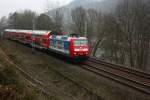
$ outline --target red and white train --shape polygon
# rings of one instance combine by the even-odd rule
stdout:
[[[62,55],[66,56],[70,58],[78,58],[76,59],[84,58],[88,58],[89,54],[89,50],[87,38],[85,37],[80,37],[75,34],[57,35],[54,32],[50,31],[32,30],[26,30],[10,29],[6,29],[4,33],[4,37],[12,40],[16,40],[22,43],[28,44],[32,46],[33,47],[41,49],[45,49]]]

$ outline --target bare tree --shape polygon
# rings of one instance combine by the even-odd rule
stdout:
[[[98,12],[96,10],[92,9],[88,9],[87,12],[87,32],[86,30],[87,34],[87,37],[89,41],[90,47],[91,48],[95,47],[94,46],[95,39],[97,39],[97,26],[98,16]],[[91,50],[92,52],[92,49]]]
[[[61,32],[63,27],[63,16],[62,12],[60,8],[57,8],[54,15],[54,31],[56,31]]]
[[[92,50],[92,54],[94,57],[96,53],[98,48],[99,48],[99,47],[101,43],[104,39],[105,35],[105,34],[104,30],[103,32],[104,24],[103,18],[105,17],[101,14],[101,12],[98,13],[93,15],[96,17],[95,22],[95,27],[94,25],[95,29],[95,32],[96,34],[93,42],[94,46],[93,44],[92,48],[91,52]]]
[[[32,10],[26,10],[22,12],[15,12],[11,14],[10,13],[8,18],[9,28],[18,29],[32,29],[33,23],[33,16],[36,20],[36,13],[31,11]]]
[[[71,12],[73,24],[75,28],[74,31],[79,34],[83,36],[85,35],[85,31],[86,19],[86,10],[84,8],[80,7],[77,8],[72,10],[72,12]]]
[[[6,17],[4,15],[0,20],[0,41],[1,39],[2,38],[4,29],[8,27],[8,21]]]
[[[51,24],[54,24],[52,25],[51,26],[51,30],[52,30],[56,32],[61,32],[63,28],[63,17],[62,8],[61,10],[60,5],[58,1],[55,2],[51,0],[46,0],[46,6],[45,4],[46,8],[44,10],[45,14],[49,15],[47,17],[49,16],[49,19],[53,19],[52,20]]]
[[[52,30],[54,26],[53,25],[52,19],[47,15],[43,14],[42,13],[39,17],[38,15],[37,22],[36,26],[38,30]]]
[[[4,30],[7,26],[8,28],[8,21],[6,17],[4,15],[0,20],[0,30]]]
[[[102,25],[101,23],[101,28],[97,28],[100,29],[99,34],[100,32],[99,37],[100,38],[99,41],[98,40],[97,45],[99,42],[99,44],[104,51],[105,51],[103,55],[103,58],[110,61],[118,63],[121,63],[123,59],[121,61],[120,57],[121,59],[121,54],[122,48],[123,48],[121,44],[122,38],[121,34],[120,33],[122,32],[120,32],[118,24],[116,22],[115,16],[112,14],[106,14],[108,15],[103,15],[102,19],[103,21]],[[123,55],[122,56],[123,58]]]
[[[149,30],[148,26],[150,25],[150,18],[149,13],[150,15],[149,9],[145,2],[147,0],[123,0],[118,7],[117,12],[117,21],[119,25],[121,30],[122,30],[122,34],[124,37],[124,44],[126,47],[128,51],[127,53],[129,56],[130,66],[133,67],[137,66],[137,67],[141,69],[146,69],[143,67],[147,64],[148,58],[149,41],[150,40],[146,37],[149,35]]]
[[[93,51],[91,55],[96,56],[97,49],[101,48],[102,50],[103,48],[104,52],[101,56],[107,60],[117,63],[127,65],[138,68],[143,70],[147,69],[145,67],[148,63],[149,58],[150,38],[150,27],[149,29],[150,23],[150,8],[148,4],[149,3],[150,3],[148,0],[122,0],[116,9],[116,13],[102,15],[101,12],[98,16],[96,22],[92,23],[95,15],[92,10],[92,15],[91,13],[90,15],[91,11],[88,11],[88,18],[89,30],[86,32],[95,32],[96,30],[96,34],[97,40],[95,37],[96,42],[94,44],[92,51]],[[97,25],[96,29],[95,30],[92,26],[96,27],[94,26]]]

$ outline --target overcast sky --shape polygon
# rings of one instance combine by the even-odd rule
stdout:
[[[58,7],[58,5],[61,6],[67,4],[72,1],[74,0],[0,0],[0,17],[5,16],[6,16],[11,12],[20,11],[26,9],[30,9],[39,13],[44,12],[44,11],[46,8],[46,3],[48,2],[54,5],[52,6],[53,8],[55,4],[56,6],[56,2]],[[50,8],[50,5],[49,6]]]

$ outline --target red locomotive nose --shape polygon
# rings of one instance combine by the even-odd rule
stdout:
[[[73,45],[74,43],[74,49],[73,50],[74,54],[73,52],[74,56],[76,56],[80,57],[81,55],[82,57],[86,56],[84,57],[88,56],[88,50],[89,52],[88,47],[87,39],[85,38],[81,38],[83,37],[79,38],[75,38],[74,41]]]
[[[88,54],[88,48],[84,46],[78,46],[74,48],[74,55],[77,56],[87,56]]]

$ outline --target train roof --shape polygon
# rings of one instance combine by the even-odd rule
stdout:
[[[69,41],[71,39],[88,39],[85,37],[73,37],[69,35],[52,35],[48,38],[51,38],[61,40],[61,39],[64,40]]]
[[[5,31],[10,32],[14,32],[27,33],[31,33],[37,35],[41,35],[48,34],[52,31],[42,30],[26,30],[12,29],[5,29]]]

